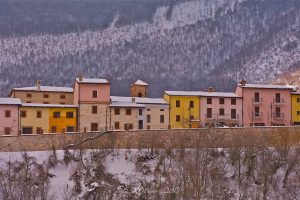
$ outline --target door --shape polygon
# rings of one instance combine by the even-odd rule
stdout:
[[[233,119],[237,119],[236,109],[231,109],[231,118]]]
[[[139,120],[139,129],[143,129],[143,120]]]

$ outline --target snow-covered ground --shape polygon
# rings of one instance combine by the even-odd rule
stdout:
[[[265,194],[266,199],[294,199],[300,194],[299,181],[300,170],[299,147],[287,147],[285,148],[246,149],[241,148],[223,149],[209,149],[143,150],[134,149],[108,150],[60,151],[0,153],[1,168],[0,179],[0,199],[127,199],[259,199],[263,199]]]

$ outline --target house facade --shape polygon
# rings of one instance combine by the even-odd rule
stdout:
[[[243,112],[243,118],[242,125],[247,127],[252,126],[287,126],[291,125],[292,116],[291,115],[291,93],[295,88],[291,86],[277,85],[248,84],[243,79],[237,86],[235,92],[237,95],[243,97],[243,107],[242,105]]]
[[[85,78],[81,76],[75,79],[74,90],[74,105],[78,107],[78,127],[80,132],[103,131],[108,130],[110,117],[109,107],[110,101],[110,84],[108,80],[104,79],[95,79]]]
[[[168,129],[169,127],[169,106],[167,102],[163,99],[161,98],[148,98],[132,97],[128,97],[112,96],[111,99],[112,105],[112,109],[116,105],[124,105],[129,104],[133,106],[133,107],[140,106],[138,112],[139,110],[138,119],[138,129]],[[112,118],[113,120],[116,116],[114,112],[112,112]]]
[[[30,87],[13,88],[10,93],[8,97],[15,98],[20,98],[23,104],[24,103],[33,103],[52,104],[67,104],[65,105],[73,104],[73,88],[65,87],[43,86],[42,86],[40,81],[36,81],[36,86]]]
[[[168,103],[170,107],[169,110],[169,124],[171,129],[184,128],[196,128],[200,127],[200,103],[199,92],[187,91],[165,91],[164,96],[164,100]]]
[[[233,127],[242,125],[242,97],[240,97],[234,93],[211,92],[202,92],[200,95],[200,112],[201,126],[229,126]]]
[[[292,125],[294,125],[299,126],[300,124],[300,93],[298,92],[294,92],[291,94],[292,108]]]
[[[130,87],[131,98],[132,97],[147,97],[148,95],[148,84],[141,80],[138,80],[134,82]]]
[[[76,120],[77,112],[77,107],[73,105],[49,104],[41,104],[27,103],[23,103],[20,109],[20,126],[23,134],[37,134],[52,133],[56,133],[75,132],[77,128],[77,118]]]
[[[0,98],[0,135],[18,135],[19,133],[19,107],[21,104],[21,103],[20,99],[14,98]]]

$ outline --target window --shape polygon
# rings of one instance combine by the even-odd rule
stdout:
[[[139,115],[141,116],[143,114],[143,110],[141,109],[139,109]]]
[[[176,107],[180,107],[180,100],[176,100]]]
[[[92,106],[92,114],[97,114],[98,109],[97,106]]]
[[[49,102],[43,102],[43,104],[49,104]]]
[[[139,129],[143,129],[143,120],[139,120]]]
[[[160,109],[160,111],[164,111],[164,109]]]
[[[65,102],[62,102],[59,104],[64,105],[65,105]]]
[[[42,112],[40,111],[36,111],[36,118],[42,118]]]
[[[57,131],[57,127],[56,126],[52,126],[51,129],[51,133],[56,133]]]
[[[9,110],[5,110],[5,118],[10,118],[11,116],[11,111]]]
[[[281,97],[280,93],[276,93],[275,96],[276,99],[275,100],[276,103],[280,103],[281,101]]]
[[[66,118],[74,118],[74,113],[70,111],[68,112],[66,112]]]
[[[65,99],[67,97],[64,95],[60,95],[60,99]]]
[[[225,99],[223,98],[219,98],[219,104],[225,104]]]
[[[224,116],[225,114],[225,109],[224,108],[220,108],[219,110],[219,114],[220,116]]]
[[[176,122],[180,122],[180,115],[176,115]]]
[[[97,90],[93,90],[92,92],[92,96],[93,98],[97,98],[98,96],[98,91]]]
[[[115,122],[115,129],[120,129],[120,123],[119,122]]]
[[[125,130],[129,130],[133,129],[133,125],[131,124],[125,124],[124,126]]]
[[[194,116],[192,115],[190,115],[190,121],[194,120]]]
[[[151,109],[149,108],[147,108],[147,111],[151,111]]]
[[[32,96],[29,92],[28,94],[26,94],[27,99],[28,98],[32,98]]]
[[[207,98],[207,104],[212,104],[212,98]]]
[[[255,92],[254,97],[254,102],[260,102],[260,96],[258,92]]]
[[[23,110],[21,111],[20,112],[21,118],[26,118],[27,114],[28,113],[24,110]]]
[[[53,118],[60,118],[61,114],[60,112],[54,112],[53,114]]]
[[[142,97],[143,96],[141,92],[138,92],[138,97]]]
[[[49,95],[48,94],[44,94],[43,97],[45,98],[49,98]]]
[[[300,98],[297,98],[297,102],[300,103]]]
[[[4,134],[6,135],[10,135],[11,133],[11,128],[7,127],[5,127],[4,130]]]
[[[300,116],[300,111],[297,111],[297,115]]]
[[[43,134],[43,129],[41,127],[37,127],[36,130],[36,134]]]
[[[26,101],[26,103],[33,103],[30,101]]]
[[[231,98],[231,105],[236,105],[236,98]]]
[[[98,123],[91,123],[91,131],[98,131]]]
[[[131,109],[126,109],[126,115],[131,115]]]
[[[188,107],[193,108],[194,108],[194,101],[190,101],[190,106]]]
[[[260,115],[260,108],[259,107],[255,107],[255,117],[259,117]]]
[[[207,112],[206,117],[208,118],[212,118],[212,108],[207,108]]]
[[[147,123],[150,123],[151,121],[151,115],[147,115]]]
[[[120,109],[119,108],[115,108],[114,111],[115,115],[120,115]]]
[[[22,134],[33,134],[33,128],[31,127],[23,127],[22,130]]]
[[[160,115],[160,123],[164,123],[165,122],[164,115]]]
[[[74,126],[67,126],[67,132],[75,132]]]

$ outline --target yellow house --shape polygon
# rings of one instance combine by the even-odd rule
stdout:
[[[77,109],[75,106],[71,105],[58,105],[55,107],[50,107],[49,110],[49,133],[57,133],[72,132],[76,132],[77,130],[77,120],[76,115],[77,117]]]
[[[294,92],[290,95],[292,95],[292,123],[294,125],[300,125],[300,93],[298,92]]]
[[[165,91],[164,96],[164,100],[169,103],[170,107],[169,111],[170,113],[170,127],[171,129],[178,128],[198,128],[200,125],[200,99],[199,94],[196,93],[198,92],[178,91]]]
[[[35,134],[52,133],[75,132],[77,128],[77,107],[73,105],[48,104],[47,104],[24,103],[20,108],[20,126],[23,134]]]
[[[49,128],[49,109],[46,107],[40,106],[40,104],[34,104],[24,103],[20,108],[20,127],[23,135],[24,134],[40,134],[47,133]]]

